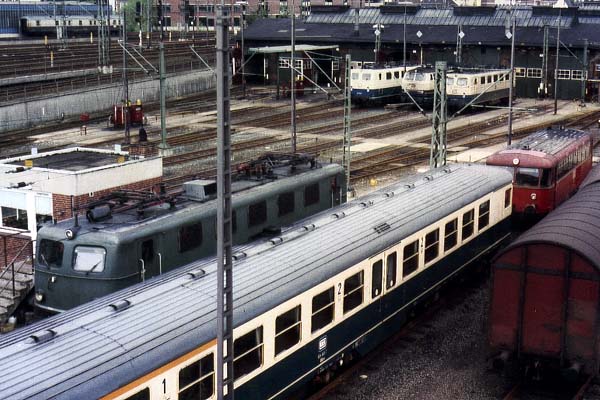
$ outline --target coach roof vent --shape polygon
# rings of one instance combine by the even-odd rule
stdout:
[[[113,310],[118,312],[127,308],[131,305],[131,302],[128,300],[124,299],[119,301],[118,301],[109,305]]]
[[[56,336],[56,332],[52,330],[48,329],[49,330],[45,330],[32,334],[30,337],[34,342],[39,344],[47,342],[51,340]]]
[[[388,223],[384,222],[375,226],[373,229],[378,233],[382,233],[390,229],[390,225]]]
[[[197,279],[202,277],[206,275],[206,274],[205,270],[201,269],[197,269],[199,270],[194,270],[187,273],[188,276],[192,279]]]

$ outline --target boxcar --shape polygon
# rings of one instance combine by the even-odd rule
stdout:
[[[290,228],[280,236],[234,250],[233,359],[235,398],[247,400],[284,399],[318,378],[324,381],[332,369],[370,351],[400,328],[415,307],[473,264],[474,260],[494,250],[509,237],[511,175],[502,169],[480,165],[456,165],[410,178],[317,215]],[[0,357],[5,372],[0,390],[1,399],[84,399],[95,398],[121,400],[164,399],[215,399],[217,274],[215,258],[197,262],[0,338]]]
[[[580,372],[591,374],[598,373],[600,354],[598,343],[600,336],[600,168],[595,168],[594,173],[578,193],[507,247],[493,261],[493,286],[491,298],[489,340],[498,365],[503,365],[506,360],[515,360],[530,373],[538,374],[551,368],[561,369],[566,378],[574,378]]]
[[[486,161],[488,165],[504,166],[512,169],[514,189],[513,198],[514,215],[520,217],[542,217],[555,208],[574,194],[592,167],[592,144],[591,135],[587,132],[559,127],[551,127],[534,133],[520,141],[488,157]]]

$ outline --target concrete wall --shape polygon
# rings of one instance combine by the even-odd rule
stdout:
[[[91,114],[106,111],[107,119],[112,105],[122,100],[122,87],[118,84],[93,89],[84,90],[53,97],[32,100],[0,107],[0,133],[10,130],[26,128],[49,122],[60,120],[63,113],[65,117],[76,116],[85,113]],[[185,74],[178,74],[166,78],[167,98],[188,95],[212,88],[216,86],[216,80],[212,71],[201,71]],[[140,99],[144,102],[159,102],[159,79],[153,79],[131,83],[129,88],[130,100]]]

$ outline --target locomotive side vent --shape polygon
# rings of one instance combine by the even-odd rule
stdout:
[[[375,226],[373,229],[379,234],[384,232],[390,229],[391,227],[388,223],[384,222]]]

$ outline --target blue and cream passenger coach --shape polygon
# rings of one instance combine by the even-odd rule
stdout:
[[[455,165],[414,177],[314,216],[288,229],[278,237],[244,246],[234,252],[234,364],[236,399],[284,398],[339,363],[369,351],[401,326],[411,308],[480,256],[491,251],[508,238],[511,207],[511,174],[503,169],[478,165]],[[216,261],[212,259],[200,261],[113,294],[3,337],[0,343],[0,359],[6,372],[0,390],[0,399],[34,398],[173,399],[215,399],[216,309]]]

